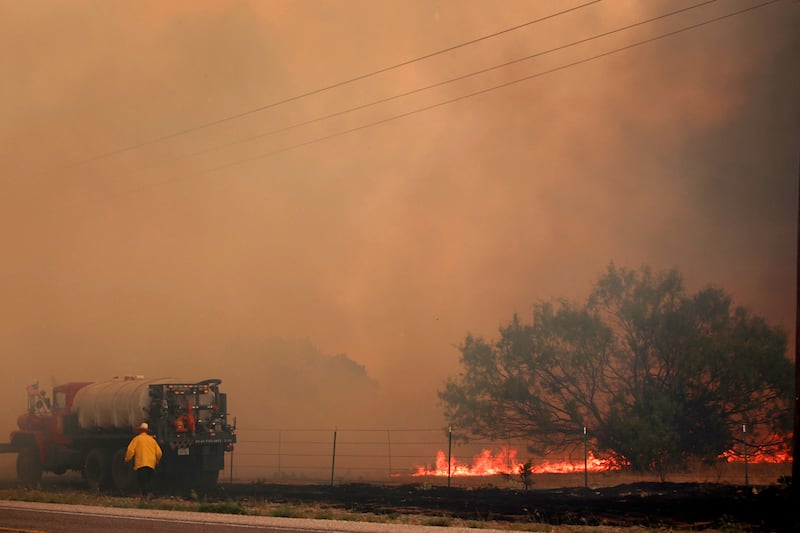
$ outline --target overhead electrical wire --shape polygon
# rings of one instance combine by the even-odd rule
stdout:
[[[232,115],[227,116],[131,145],[86,158],[61,167],[59,170],[77,167],[178,137],[215,126],[296,101],[369,78],[419,62],[483,41],[579,10],[602,1],[603,0],[590,0],[590,1],[492,33],[410,59],[316,89]]]
[[[337,132],[253,156],[237,160],[180,176],[174,179],[166,180],[144,187],[132,188],[126,192],[140,191],[153,186],[181,181],[206,174],[223,170],[315,144],[338,137],[381,125],[457,102],[561,71],[673,36],[762,8],[775,3],[780,0],[768,0],[764,2],[667,32],[562,65],[489,87],[389,117]]]
[[[218,151],[229,147],[267,137],[341,116],[429,90],[467,79],[509,66],[569,48],[653,22],[708,5],[718,0],[705,0],[705,1],[624,26],[589,37],[585,38],[509,61],[432,84],[356,106],[279,128],[241,138],[222,144],[183,154],[163,158],[136,169],[138,171],[159,166],[166,163]]]

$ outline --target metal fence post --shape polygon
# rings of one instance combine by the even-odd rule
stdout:
[[[588,488],[588,437],[587,430],[586,426],[583,427],[584,441],[584,478],[585,488]]]
[[[742,427],[744,450],[744,461],[745,481],[745,485],[748,486],[749,484],[748,465],[747,444],[747,440],[746,425],[742,423]]]
[[[448,481],[447,483],[448,489],[451,485],[451,479],[452,449],[452,426],[449,426],[448,431]]]
[[[506,452],[507,466],[509,474],[515,474],[512,462],[510,450],[511,450],[511,440],[508,435],[506,438]]]
[[[391,434],[390,430],[387,430],[387,436],[388,456],[389,476],[391,479],[392,473],[392,463],[391,442]]]
[[[331,485],[333,488],[334,484],[335,461],[336,452],[336,448],[337,430],[334,430],[333,437],[333,449],[332,453],[331,472]]]

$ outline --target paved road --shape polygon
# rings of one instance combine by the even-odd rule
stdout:
[[[355,522],[247,516],[162,510],[113,508],[79,505],[51,504],[0,500],[0,533],[14,532],[35,533],[142,533],[193,533],[201,529],[204,533],[248,533],[252,532],[299,533],[317,532],[322,533],[454,533],[460,531],[474,533],[485,530]]]

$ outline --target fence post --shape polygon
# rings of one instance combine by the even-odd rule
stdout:
[[[588,488],[588,437],[587,430],[586,426],[583,427],[584,441],[584,478],[585,488],[589,489]]]
[[[514,470],[511,458],[510,449],[511,451],[511,441],[510,436],[507,435],[506,440],[506,450],[505,450],[507,461],[507,465],[509,474],[514,475]]]
[[[232,448],[230,454],[230,481],[231,485],[233,481],[233,472],[234,456],[234,452],[235,448]]]
[[[744,450],[744,461],[745,481],[745,485],[748,486],[749,484],[748,465],[747,444],[747,440],[746,425],[742,423],[742,427]]]
[[[449,426],[448,431],[448,484],[447,482],[448,489],[451,485],[451,474],[452,454],[451,456],[452,448],[452,426]]]
[[[387,430],[387,437],[388,455],[389,475],[390,479],[392,475],[392,462],[391,445],[391,441],[390,430]]]
[[[281,449],[282,441],[281,443],[282,438],[282,434],[281,430],[278,430],[278,480],[282,479],[282,473],[281,466],[282,468],[281,459],[282,459],[281,455],[282,451]]]
[[[335,486],[334,485],[335,460],[336,452],[336,447],[337,431],[335,428],[333,436],[333,449],[332,453],[331,474],[331,487]]]

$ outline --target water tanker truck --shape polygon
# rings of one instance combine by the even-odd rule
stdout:
[[[97,490],[107,489],[130,490],[135,483],[131,463],[123,462],[127,446],[141,422],[147,422],[163,451],[163,458],[156,471],[156,476],[187,488],[208,489],[216,484],[220,472],[224,467],[224,453],[232,450],[236,441],[235,426],[228,423],[226,394],[219,391],[220,379],[212,379],[196,382],[169,378],[145,379],[140,376],[129,376],[102,382],[72,382],[53,387],[51,399],[35,385],[28,387],[28,411],[17,419],[18,430],[11,432],[10,443],[0,443],[0,452],[17,452],[17,476],[25,486],[37,486],[44,472],[62,474],[68,471],[80,471],[90,488]]]

